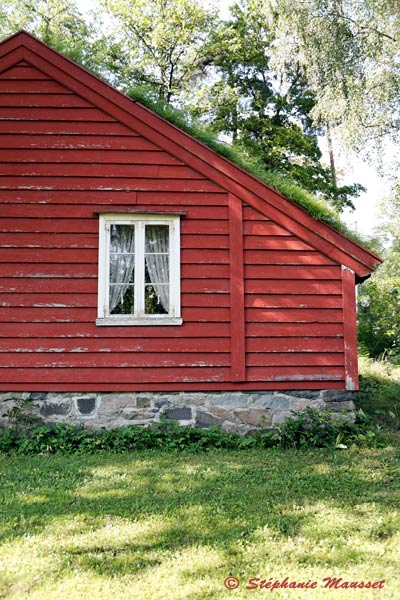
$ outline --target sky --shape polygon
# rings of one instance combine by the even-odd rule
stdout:
[[[366,236],[372,235],[373,231],[379,220],[379,213],[378,204],[381,199],[389,194],[390,188],[387,180],[379,176],[378,172],[373,165],[365,163],[356,156],[339,151],[336,158],[336,162],[339,173],[339,184],[361,183],[366,189],[360,196],[353,201],[355,207],[355,211],[346,210],[342,215],[342,220],[353,229]],[[233,0],[214,0],[213,3],[220,6],[220,13],[222,18],[226,18],[229,14],[228,6],[233,3]],[[79,0],[79,9],[83,12],[89,11],[99,5],[98,0]]]

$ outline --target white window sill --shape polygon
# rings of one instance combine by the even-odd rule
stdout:
[[[96,319],[96,325],[99,326],[162,326],[181,325],[183,321],[182,322],[182,318],[172,317],[164,317],[144,318],[119,317],[110,317],[100,318]]]

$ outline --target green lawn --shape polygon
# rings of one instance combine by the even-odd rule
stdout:
[[[121,455],[0,457],[0,515],[2,543],[0,553],[0,596],[13,599],[121,600],[125,599],[172,600],[269,597],[270,589],[245,591],[248,580],[253,577],[282,579],[287,576],[292,581],[316,581],[318,585],[314,590],[274,590],[272,596],[279,598],[372,598],[393,599],[399,597],[400,531],[399,501],[400,479],[399,465],[400,445],[382,449],[331,451],[288,451],[276,450],[229,452],[211,452],[199,455],[184,453],[136,453]],[[335,576],[350,581],[385,581],[384,589],[322,589],[322,578]],[[243,583],[238,591],[227,591],[222,583],[227,576],[237,576]]]

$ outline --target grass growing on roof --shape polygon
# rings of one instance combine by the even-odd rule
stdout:
[[[231,574],[241,580],[240,598],[254,598],[254,591],[245,591],[245,584],[251,577],[284,578],[300,581],[315,580],[319,586],[311,592],[313,600],[329,597],[335,600],[351,595],[352,600],[372,598],[368,590],[322,590],[322,578],[335,576],[354,581],[385,580],[385,588],[374,593],[390,600],[398,598],[398,566],[400,558],[399,473],[397,447],[342,451],[290,451],[274,450],[239,452],[215,451],[201,455],[151,452],[120,455],[6,457],[0,458],[1,493],[0,514],[2,545],[0,551],[0,595],[10,600],[49,600],[86,598],[152,600],[197,600],[233,598],[234,592],[224,589],[223,580]],[[274,598],[289,598],[288,592],[275,590]]]
[[[286,175],[284,176],[276,172],[270,172],[266,170],[261,160],[257,157],[250,155],[245,147],[234,147],[217,139],[216,134],[210,129],[189,118],[184,112],[172,107],[161,100],[156,100],[140,87],[129,90],[128,94],[130,98],[142,104],[212,149],[287,197],[303,208],[316,219],[326,222],[337,230],[364,246],[368,246],[370,242],[364,239],[358,234],[351,230],[341,221],[338,213],[324,202],[303,189]]]

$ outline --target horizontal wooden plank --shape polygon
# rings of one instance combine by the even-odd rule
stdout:
[[[228,204],[228,196],[224,190],[220,189],[215,193],[210,192],[206,193],[202,192],[170,192],[162,190],[158,191],[137,191],[137,197],[138,203],[142,205],[154,205],[164,204],[172,207],[170,208],[182,208],[182,205],[187,205],[191,204],[200,206],[204,205],[219,206]]]
[[[57,278],[53,279],[49,283],[49,278],[31,277],[32,278],[22,277],[0,277],[0,293],[7,293],[19,294],[44,293],[49,294],[82,293],[97,294],[98,285],[97,280],[92,274],[90,279],[69,277],[67,282],[64,278]]]
[[[343,323],[286,323],[276,322],[274,323],[246,323],[246,336],[249,337],[265,338],[270,337],[321,337],[325,338],[338,337],[343,337]]]
[[[295,352],[287,353],[246,353],[246,367],[281,367],[283,364],[285,367],[324,366],[330,367],[335,366],[344,366],[344,353],[327,353],[307,352],[303,353]]]
[[[113,383],[117,380],[121,383],[168,383],[181,382],[186,383],[197,382],[224,382],[230,377],[230,368],[222,367],[178,367],[174,369],[164,368],[116,368],[61,368],[25,368],[5,369],[6,373],[2,375],[2,381],[12,382],[41,383],[92,383],[95,375],[97,384],[106,383]]]
[[[5,121],[0,121],[0,134],[36,134],[57,135],[61,134],[72,135],[88,135],[92,134],[98,136],[98,135],[111,136],[116,135],[120,136],[123,135],[132,136],[131,130],[120,123],[114,122],[66,121],[37,121],[21,120],[15,121],[7,120]]]
[[[37,163],[4,163],[0,165],[0,176],[12,176],[12,175],[28,177],[70,177],[79,178],[83,177],[94,178],[156,178],[161,177],[167,179],[205,179],[190,169],[186,167],[173,165],[166,167],[159,166],[155,164],[94,164],[78,163],[74,164],[66,163],[49,163],[45,164]]]
[[[43,93],[39,94],[35,93],[0,93],[0,106],[5,107],[16,107],[20,106],[29,107],[56,107],[60,108],[81,107],[91,107],[92,105],[79,96],[72,94],[70,95],[66,94],[48,93],[50,94]]]
[[[246,341],[246,352],[253,353],[261,352],[267,354],[276,352],[280,353],[301,352],[319,352],[344,352],[344,343],[343,338],[339,338],[311,337],[301,336],[303,337],[248,337]]]
[[[245,306],[248,308],[330,308],[342,308],[342,295],[319,295],[315,294],[306,295],[296,294],[292,295],[284,294],[280,295],[276,294],[270,295],[264,294],[266,295],[245,294]]]
[[[244,263],[248,265],[256,264],[267,265],[335,265],[336,263],[319,252],[290,250],[246,250],[244,253]]]
[[[198,234],[211,235],[209,234],[216,235],[220,234],[227,235],[228,233],[228,221],[222,220],[196,220],[183,219],[181,225],[181,230],[182,234],[191,234],[200,235]]]
[[[50,78],[44,73],[36,68],[35,67],[18,64],[10,68],[0,74],[0,79],[11,79],[34,80],[50,80]]]
[[[245,308],[245,314],[246,322],[291,323],[332,323],[343,322],[343,313],[342,309],[324,309],[284,308],[274,308],[270,309],[264,308]]]
[[[145,338],[138,339],[124,338],[89,338],[63,338],[0,338],[0,352],[33,353],[104,353],[108,354],[116,352],[137,353],[195,353],[226,353],[230,351],[230,339],[221,337],[207,338]]]
[[[291,236],[292,234],[287,230],[281,227],[272,221],[266,221],[262,222],[254,221],[245,221],[243,227],[245,236],[249,235],[256,236]]]
[[[6,278],[25,278],[44,279],[61,278],[68,279],[72,278],[77,279],[97,279],[98,270],[96,264],[85,264],[81,265],[75,264],[42,264],[38,265],[34,263],[30,264],[8,264],[4,263],[1,268],[2,276]],[[50,281],[47,286],[50,287]]]
[[[267,217],[261,213],[253,208],[247,205],[243,205],[243,220],[246,221],[261,221],[265,222],[270,220]]]
[[[196,322],[230,322],[230,311],[228,308],[210,307],[192,308],[194,307],[182,307],[182,318],[187,321]]]
[[[93,308],[97,307],[97,293],[71,293],[68,282],[64,282],[65,290],[63,293],[54,293],[52,287],[47,280],[47,285],[48,291],[41,293],[0,293],[0,307],[16,307],[39,308],[58,308],[62,307],[67,308],[79,307],[88,308]]]
[[[143,391],[145,392],[158,391],[162,392],[175,391],[237,391],[239,385],[228,381],[224,382],[187,382],[181,383],[177,382],[173,383],[118,383],[82,383],[62,383],[46,381],[39,383],[26,382],[22,384],[18,382],[6,383],[0,383],[0,391],[25,391],[29,392],[36,391],[43,392],[44,386],[47,392],[76,392],[80,393],[85,392],[124,392],[122,391],[133,392]],[[343,380],[339,379],[330,381],[281,381],[277,382],[273,381],[268,381],[268,390],[333,389],[343,389],[344,385]],[[258,382],[247,382],[240,385],[240,389],[244,391],[251,391],[258,390],[265,391],[265,382],[256,381]]]
[[[126,191],[122,189],[116,190],[107,189],[94,191],[86,190],[56,190],[30,189],[12,190],[7,189],[1,193],[0,204],[40,204],[51,205],[55,204],[86,205],[96,205],[100,206],[105,205],[113,206],[139,203],[147,212],[151,207],[168,206],[168,210],[182,210],[182,206],[193,206],[205,208],[207,206],[218,207],[226,205],[226,195],[221,193],[203,192],[169,192],[165,191],[149,192]],[[148,195],[156,197],[152,202],[143,202],[143,197]],[[137,200],[140,196],[141,200]]]
[[[97,378],[97,370],[105,368],[135,369],[148,368],[166,368],[173,373],[176,368],[185,367],[189,368],[198,367],[229,367],[230,353],[157,353],[133,352],[120,353],[116,352],[108,353],[84,352],[62,353],[0,353],[0,369],[5,368],[49,368],[64,369],[75,368],[90,369],[93,376]]]
[[[342,288],[341,281],[337,280],[329,281],[317,281],[309,279],[292,279],[288,280],[284,279],[266,279],[262,281],[252,280],[245,281],[245,292],[248,294],[285,294],[289,295],[298,294],[337,295],[342,293]]]
[[[15,322],[24,323],[53,323],[57,322],[62,323],[85,322],[93,322],[96,320],[97,312],[94,308],[74,308],[54,307],[50,310],[47,308],[25,308],[16,307],[12,308],[0,308],[0,323],[11,323]]]
[[[65,289],[64,293],[54,293],[51,285],[47,282],[48,291],[43,293],[0,293],[0,307],[6,308],[7,307],[58,308],[62,307],[67,308],[81,307],[86,308],[97,308],[97,293],[71,293],[68,282],[64,282]],[[230,306],[229,294],[209,294],[181,294],[181,307],[217,307],[222,308]]]
[[[313,248],[299,239],[293,236],[274,236],[270,235],[266,236],[246,235],[244,238],[244,250],[288,250],[309,251],[313,251]]]
[[[25,107],[27,106],[4,107],[0,106],[0,120],[23,121],[64,121],[101,122],[116,122],[116,120],[106,113],[93,107],[64,107],[60,108],[56,107]]]
[[[34,85],[31,85],[27,82],[23,80],[11,79],[0,79],[0,94],[15,93],[39,94],[43,93],[47,94],[51,93],[64,94],[72,94],[73,92],[60,84],[53,80],[49,81],[42,81],[38,80],[34,82]]]
[[[283,279],[281,280],[293,279],[298,280],[299,278],[303,279],[332,280],[339,280],[341,275],[341,270],[340,266],[311,266],[307,265],[302,267],[287,265],[289,266],[261,265],[245,265],[245,279]]]
[[[24,219],[28,218],[41,219],[45,218],[48,219],[89,219],[97,221],[98,217],[94,212],[97,205],[90,204],[78,205],[66,211],[65,204],[59,204],[45,205],[41,203],[25,205],[18,203],[16,204],[6,204],[1,207],[1,218]],[[192,206],[187,208],[185,216],[185,220],[192,219],[206,219],[210,217],[211,212],[214,219],[223,220],[227,219],[227,208],[223,206],[210,208],[206,206]],[[127,210],[126,205],[118,206],[115,202],[107,208],[100,206],[99,211],[111,212],[113,211]],[[134,208],[138,213],[142,209],[148,211],[148,207],[145,208],[137,203]]]
[[[45,130],[42,135],[10,134],[12,135],[0,134],[0,148],[35,149],[61,149],[80,150],[84,149],[97,150],[126,150],[139,151],[143,150],[156,151],[160,149],[149,141],[139,136],[132,130],[124,131],[124,135],[66,135],[48,135]]]
[[[1,248],[42,248],[65,249],[82,248],[80,249],[98,248],[98,234],[66,234],[44,233],[40,234],[22,233],[6,233],[2,232],[0,235],[0,253],[2,252]]]
[[[199,308],[204,307],[216,307],[222,308],[230,306],[230,295],[227,293],[219,293],[215,294],[207,293],[199,294],[191,293],[186,294],[181,294],[181,303],[182,307],[195,307]]]
[[[172,179],[133,177],[129,178],[57,177],[43,177],[39,176],[31,177],[16,176],[12,177],[2,176],[0,179],[0,190],[41,190],[46,191],[53,190],[92,190],[113,192],[118,191],[141,190],[163,190],[167,191],[212,192],[219,191],[218,187],[207,180],[197,179]]]
[[[181,248],[186,249],[220,249],[229,249],[229,237],[226,235],[183,235],[181,241]]]
[[[116,150],[92,149],[44,149],[36,148],[22,149],[6,148],[0,150],[0,162],[5,163],[40,163],[56,165],[60,163],[65,164],[74,164],[82,165],[86,164],[131,165],[182,165],[182,163],[167,153],[162,151],[154,150]]]
[[[191,264],[187,265],[183,264],[181,270],[181,275],[185,280],[185,278],[192,279],[204,279],[204,278],[212,280],[213,279],[229,279],[229,265],[195,265]]]
[[[97,312],[95,308],[83,308],[79,307],[71,308],[60,307],[44,308],[27,308],[16,307],[12,308],[0,308],[0,323],[7,323],[17,322],[22,323],[72,323],[76,322],[83,323],[91,323],[95,322],[97,316]],[[212,307],[204,308],[183,307],[183,320],[193,322],[229,322],[230,318],[230,313],[228,308],[216,308]]]
[[[184,264],[229,264],[229,251],[226,249],[197,249],[193,250],[184,248],[181,252],[181,263]]]
[[[227,278],[209,279],[211,280],[203,279],[188,279],[186,278],[181,281],[181,289],[182,293],[228,293],[230,288],[229,279]]]
[[[218,338],[227,338],[230,334],[230,325],[226,323],[195,323],[185,322],[180,326],[166,326],[148,327],[144,326],[130,327],[119,326],[99,327],[93,323],[3,323],[0,328],[0,338],[16,337],[23,338],[72,338],[80,340],[96,338],[103,339],[119,339],[140,340],[154,338],[187,338],[196,339],[201,337]]]
[[[54,252],[54,249],[12,248],[0,248],[0,263],[36,263],[37,269],[41,263],[75,263],[79,264],[90,263],[98,263],[98,253],[97,249],[63,249],[62,252]]]
[[[246,372],[248,381],[291,381],[302,382],[319,381],[319,382],[343,380],[344,374],[344,368],[340,366],[325,366],[320,366],[284,367],[275,366],[269,367],[247,367]]]
[[[0,292],[5,293],[44,293],[48,294],[61,293],[74,293],[97,294],[97,280],[92,273],[89,278],[76,278],[69,276],[67,281],[63,278],[53,278],[50,284],[48,276],[43,278],[37,277],[0,277]],[[225,294],[229,292],[229,279],[219,279],[210,280],[204,279],[183,279],[181,283],[181,289],[183,294],[213,294],[218,293]]]

